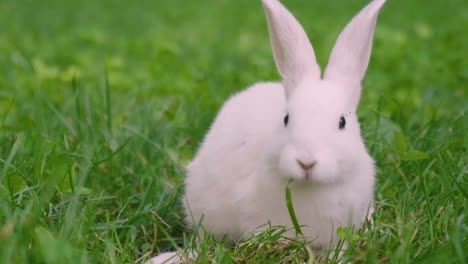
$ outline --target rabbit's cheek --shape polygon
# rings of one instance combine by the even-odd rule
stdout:
[[[299,179],[304,179],[305,177],[303,170],[299,167],[296,160],[297,154],[293,146],[291,145],[287,145],[282,149],[281,153],[279,157],[278,164],[280,175],[286,178]]]
[[[338,164],[336,160],[337,159],[325,157],[318,160],[317,163],[311,173],[310,178],[309,180],[314,181],[319,183],[328,184],[335,182],[337,180],[339,173]]]

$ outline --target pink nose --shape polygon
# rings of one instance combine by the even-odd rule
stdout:
[[[307,171],[312,169],[315,166],[316,162],[317,161],[306,162],[300,161],[302,160],[297,160],[298,164],[302,167],[301,168]]]

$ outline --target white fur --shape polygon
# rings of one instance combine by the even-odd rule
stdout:
[[[179,257],[176,252],[165,252],[167,253],[163,253],[152,259],[146,262],[146,264],[178,264],[181,262]]]
[[[353,225],[359,228],[365,220],[366,213],[372,204],[375,172],[372,158],[368,154],[361,138],[359,124],[355,113],[361,89],[360,83],[368,64],[377,14],[385,0],[374,0],[351,21],[340,36],[333,50],[325,76],[322,80],[313,49],[299,23],[277,0],[263,0],[267,18],[276,65],[283,79],[283,83],[258,83],[231,97],[221,109],[195,157],[187,167],[185,206],[188,225],[197,225],[203,216],[202,226],[212,234],[218,237],[226,235],[233,241],[269,222],[274,225],[292,227],[284,196],[287,181],[292,178],[292,198],[299,223],[303,226],[303,236],[316,247],[329,247],[337,242],[336,229],[341,226]],[[299,165],[297,160],[306,163],[315,162],[315,166],[307,172]],[[337,128],[341,116],[346,118],[346,126],[344,130]],[[284,127],[283,118],[289,112],[289,124]],[[152,263],[161,263],[156,257]]]

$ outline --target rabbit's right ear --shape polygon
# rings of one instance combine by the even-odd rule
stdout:
[[[339,36],[331,53],[328,65],[326,69],[324,79],[340,79],[348,81],[356,81],[360,82],[363,78],[369,62],[372,46],[374,31],[379,11],[385,3],[385,0],[372,0],[368,5],[357,14],[345,28]]]
[[[308,38],[302,27],[292,14],[277,0],[262,0],[264,9],[266,14],[271,43],[276,65],[279,72],[283,80],[283,85],[287,96],[289,96],[302,79],[306,76],[319,80],[321,75],[320,68],[316,60],[314,51]]]

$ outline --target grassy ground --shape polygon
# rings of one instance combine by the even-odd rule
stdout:
[[[232,93],[256,81],[278,79],[270,50],[264,15],[259,1],[246,0],[162,1],[117,1],[1,0],[0,8],[0,263],[131,263],[157,253],[192,244],[190,232],[184,232],[183,217],[179,201],[183,190],[184,166],[190,159],[220,105]],[[468,260],[468,179],[467,175],[468,87],[468,6],[464,0],[394,1],[389,0],[379,19],[372,59],[364,86],[363,98],[359,113],[367,146],[378,164],[377,205],[373,227],[366,233],[341,230],[341,236],[351,244],[344,258],[361,263],[462,263]],[[273,230],[234,246],[208,239],[201,246],[200,264],[212,260],[220,263],[287,263],[312,258],[300,242],[285,243],[278,239],[282,229]],[[318,60],[323,66],[340,30],[367,1],[361,0],[300,1],[283,0],[306,28],[316,49]],[[326,254],[314,257],[325,260]]]

